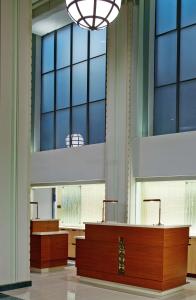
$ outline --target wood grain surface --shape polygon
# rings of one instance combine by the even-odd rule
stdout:
[[[187,259],[189,228],[161,228],[163,229],[141,227],[105,226],[86,224],[85,236],[85,240],[77,239],[76,252],[76,258],[77,274],[83,276],[127,284],[163,291],[169,289],[174,288],[186,283]],[[125,274],[118,274],[118,243],[119,237],[123,237],[125,244]]]

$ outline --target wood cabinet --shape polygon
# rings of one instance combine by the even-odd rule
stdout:
[[[31,271],[36,271],[40,272],[48,270],[52,268],[60,267],[64,267],[67,263],[68,253],[68,233],[65,231],[63,232],[59,230],[59,220],[32,220],[30,225],[31,229],[30,242],[30,261]]]
[[[196,237],[192,237],[189,239],[188,256],[188,268],[187,272],[189,276],[196,277]]]
[[[66,231],[67,233],[68,231],[68,257],[72,259],[75,259],[76,255],[76,241],[75,237],[78,236],[84,236],[85,234],[85,230],[78,228],[68,228],[66,227],[62,229]]]
[[[55,235],[54,231],[52,234],[47,232],[44,234],[39,234],[33,233],[31,236],[31,242],[30,261],[31,269],[35,268],[40,270],[45,269],[64,266],[67,264],[67,234],[59,234],[58,231]]]
[[[52,219],[50,220],[42,220],[36,219],[38,220],[31,220],[31,222],[30,229],[31,233],[36,232],[44,232],[55,231],[59,231],[59,220]]]
[[[77,275],[90,278],[113,282],[156,290],[159,291],[164,291],[179,287],[186,283],[187,267],[187,259],[189,236],[189,227],[183,226],[163,227],[165,226],[142,226],[102,224],[95,224],[86,224],[85,231],[85,239],[77,239],[76,248],[76,259]]]

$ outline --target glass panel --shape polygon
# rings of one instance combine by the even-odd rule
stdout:
[[[86,185],[82,185],[81,188],[81,196],[82,194],[81,204],[82,208],[81,213],[81,223],[86,222],[97,222],[102,221],[102,204],[103,202],[99,200],[101,199],[105,199],[105,184],[90,184]]]
[[[56,84],[56,103],[57,109],[60,109],[65,108],[70,106],[70,69],[68,66],[68,68],[57,71]]]
[[[46,113],[48,114],[43,114],[41,117],[41,132],[40,140],[41,146],[40,144],[41,151],[46,150],[54,149],[54,113]]]
[[[196,23],[196,1],[194,0],[182,0],[182,7],[181,12],[182,10],[181,19],[181,25],[182,27],[190,25]]]
[[[156,66],[155,72],[156,86],[164,85],[166,84],[175,83],[176,81],[176,72],[177,50],[177,45],[176,32],[172,33],[170,33],[165,35],[158,38],[157,37],[156,50]]]
[[[70,133],[70,122],[69,124],[70,118],[70,110],[68,109],[64,110],[61,110],[56,112],[56,148],[66,148],[66,138]]]
[[[57,68],[61,68],[70,65],[70,39],[71,35],[70,30],[70,26],[66,26],[66,27],[62,29],[57,31]]]
[[[92,144],[101,143],[105,141],[105,101],[99,101],[101,102],[91,103],[90,106],[89,124],[90,138],[89,136],[90,140],[89,143]]]
[[[191,225],[190,230],[190,236],[196,234],[196,183],[194,182],[185,182],[185,220],[185,224],[189,224]]]
[[[90,101],[100,100],[105,98],[106,74],[106,59],[105,55],[91,60],[90,61]]]
[[[107,53],[106,52],[106,29],[102,29],[104,30],[94,31],[90,31],[90,57],[94,57],[99,55]]]
[[[156,3],[156,34],[160,34],[171,30],[176,29],[176,25],[177,5],[177,1],[175,0],[157,0]],[[186,1],[188,0],[184,0]]]
[[[73,226],[82,225],[81,222],[81,186],[71,185],[72,186],[57,187],[56,191],[57,193],[57,205],[60,206],[60,210],[58,207],[57,212],[57,216],[60,221],[61,226]]]
[[[47,74],[46,74],[42,76],[42,112],[46,112],[53,111],[54,109],[54,73],[52,72]]]
[[[74,107],[72,111],[72,134],[76,135],[80,135],[86,145],[87,133],[87,106],[85,105],[81,105],[83,106]]]
[[[42,73],[45,73],[54,69],[54,33],[52,33],[48,35],[44,37],[43,36],[42,45]]]
[[[87,64],[86,62],[82,62],[84,63],[77,64],[73,66],[73,75],[72,90],[73,96],[72,103],[73,105],[77,105],[83,103],[85,103],[87,99]]]
[[[78,26],[74,24],[73,27],[73,63],[76,63],[87,59],[87,53],[88,35],[88,31],[85,29],[83,29]]]
[[[192,80],[194,81],[184,82],[186,83],[181,83],[180,88],[180,105],[179,124],[179,130],[182,131],[187,131],[196,130],[196,80]]]
[[[137,208],[136,217],[136,224],[141,224],[150,225],[158,223],[159,209],[159,204],[156,202],[143,202],[143,199],[161,199],[161,204],[162,208],[161,215],[161,221],[164,225],[187,224],[191,223],[186,223],[185,216],[185,202],[187,201],[185,191],[186,185],[184,181],[155,181],[153,182],[149,182],[137,183],[136,188],[136,195],[137,201],[136,210]]]
[[[196,77],[196,59],[195,55],[196,43],[196,26],[195,26],[181,30],[181,52],[180,61],[181,65],[180,72],[180,78],[181,80],[185,80],[190,79]]]
[[[171,85],[173,86],[161,87],[163,88],[158,88],[155,90],[154,119],[154,134],[157,135],[163,134],[172,133],[176,132],[176,85]]]

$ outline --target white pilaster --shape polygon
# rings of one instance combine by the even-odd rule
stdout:
[[[0,63],[1,67],[0,76],[0,242],[0,285],[30,280],[29,279],[29,174],[30,140],[30,117],[31,83],[31,0],[0,0]]]
[[[130,84],[131,62],[131,25],[133,5],[133,2],[128,2],[121,6],[120,14],[115,22],[109,27],[108,34],[108,50],[107,73],[107,101],[106,124],[106,154],[105,167],[106,189],[106,199],[116,199],[119,201],[115,209],[112,204],[107,206],[106,211],[106,220],[112,220],[120,222],[127,222],[128,193],[129,169],[129,148],[130,132],[129,127],[130,120],[129,116],[130,98]]]

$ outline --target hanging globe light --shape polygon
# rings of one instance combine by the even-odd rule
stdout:
[[[69,135],[68,134],[65,140],[65,143],[67,148],[74,147],[80,147],[84,145],[84,139],[82,135],[80,134],[71,134],[71,136]]]
[[[65,0],[67,9],[70,16],[72,18],[74,22],[78,24],[80,27],[92,30],[97,30],[102,29],[109,25],[117,16],[119,12],[121,5],[121,0]]]

